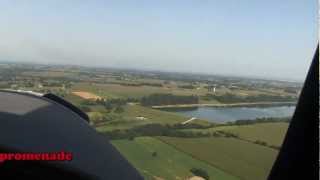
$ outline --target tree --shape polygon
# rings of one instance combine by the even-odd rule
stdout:
[[[113,107],[111,103],[108,101],[107,101],[104,106],[105,106],[105,109],[109,111],[111,111]]]
[[[142,105],[147,106],[165,105],[182,104],[195,104],[199,103],[199,97],[197,96],[184,96],[169,94],[150,94],[152,95],[142,97],[141,102]]]
[[[129,136],[128,140],[129,139],[131,141],[133,141],[135,137],[133,136]]]
[[[103,105],[104,101],[105,100],[101,98],[97,98],[96,101],[97,104],[99,104]]]
[[[258,140],[257,140],[253,143],[258,144],[263,146],[267,146],[268,144],[266,142]]]
[[[117,106],[114,112],[116,113],[120,113],[124,112],[124,110],[122,106]]]
[[[202,177],[203,178],[207,180],[209,180],[209,176],[207,172],[205,170],[198,168],[193,168],[189,171],[192,173],[196,176]]]
[[[157,157],[157,152],[153,152],[152,155],[152,157]]]

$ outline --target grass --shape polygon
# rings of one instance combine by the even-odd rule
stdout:
[[[243,126],[239,126],[235,128],[229,129],[224,130],[230,132],[240,135],[239,136],[239,137],[247,140],[254,141],[258,140],[263,141],[271,145],[281,146],[288,128],[289,123],[280,122],[278,123],[265,123],[250,125]]]
[[[199,103],[207,104],[220,104],[220,102],[214,99],[207,100],[201,97],[205,95],[209,93],[205,87],[201,87],[200,89],[186,89],[178,88],[177,85],[173,85],[161,87],[147,86],[128,86],[117,84],[112,84],[104,83],[106,84],[90,83],[85,83],[76,83],[72,86],[71,91],[86,91],[107,99],[110,98],[139,98],[150,95],[156,93],[167,93],[177,95],[196,95],[200,96],[200,100]],[[226,93],[230,93],[241,96],[253,96],[261,94],[276,95],[282,95],[284,94],[277,91],[267,92],[263,92],[256,90],[245,90],[239,89],[235,90],[231,90],[227,88],[218,88],[216,91],[216,95],[222,95]],[[126,81],[116,81],[119,83],[129,83]],[[136,80],[135,83],[140,82],[144,80]],[[134,82],[129,82],[132,83]]]
[[[64,77],[72,77],[76,74],[75,73],[66,71],[26,71],[21,74],[25,76],[29,77],[27,76],[36,77],[49,77],[53,78],[60,77],[66,78]]]
[[[188,177],[193,176],[189,170],[194,167],[204,169],[209,173],[210,179],[229,180],[235,180],[239,179],[222,171],[202,161],[195,159],[188,155],[176,149],[171,146],[164,143],[157,139],[149,137],[139,137],[132,141],[126,140],[116,140],[111,142],[127,159],[146,179],[155,179],[159,178],[168,179],[185,179]],[[151,156],[153,152],[158,152],[156,157]]]
[[[117,129],[129,129],[136,126],[153,123],[164,124],[171,124],[169,125],[180,123],[185,121],[189,119],[185,117],[175,113],[162,111],[153,109],[148,107],[144,107],[139,105],[128,105],[124,107],[124,112],[119,114],[113,113],[115,115],[119,117],[114,119],[117,119],[112,121],[107,122],[102,126],[98,127],[97,130],[101,132],[109,131]],[[195,123],[203,125],[209,125],[210,123],[206,121],[202,120],[196,120],[192,122]],[[148,118],[144,120],[139,120],[135,118],[139,116],[142,116],[146,118]]]
[[[119,118],[118,120],[109,121],[105,123],[101,126],[96,127],[96,130],[100,132],[105,132],[115,130],[123,130],[130,129],[134,127],[143,125],[153,123],[151,122],[146,121],[131,119],[124,119]]]
[[[71,91],[87,91],[97,95],[104,98],[119,98],[122,96],[118,96],[117,93],[114,93],[115,89],[113,87],[112,90],[107,85],[103,84],[85,83],[77,83],[73,85],[71,89],[73,90]]]
[[[168,93],[178,95],[197,95],[202,96],[208,93],[206,89],[202,88],[198,90],[196,89],[182,89],[175,86],[167,87],[140,86],[137,87],[133,86],[127,86],[116,84],[107,84],[87,83],[77,83],[73,85],[72,90],[75,91],[87,91],[95,94],[102,97],[109,98],[129,98],[127,97],[136,98],[141,98],[141,97],[150,95],[156,93]],[[226,92],[225,90],[218,90],[217,94],[222,94]]]
[[[106,115],[104,113],[96,111],[92,112],[88,112],[87,115],[89,116],[90,120],[90,121],[95,122],[100,120],[104,118],[103,117]]]
[[[239,126],[219,126],[215,127],[206,129],[184,129],[180,131],[191,131],[195,133],[200,132],[208,133],[212,133],[220,130],[224,131],[234,129],[238,127]]]
[[[270,148],[237,139],[229,138],[185,138],[163,137],[154,138],[148,137],[139,137],[132,141],[128,140],[114,140],[112,142],[117,148],[140,172],[147,179],[153,179],[157,178],[170,179],[184,179],[193,175],[188,171],[194,167],[205,169],[209,174],[212,179],[234,179],[255,180],[266,179],[278,152],[279,151]],[[103,123],[102,126],[97,127],[98,131],[103,132],[118,129],[123,130],[150,123],[169,124],[174,124],[183,122],[189,119],[175,113],[162,111],[138,105],[125,105],[123,113],[107,113],[97,107],[92,108],[95,112],[88,113],[90,117],[113,116],[113,120]],[[260,140],[266,142],[270,145],[280,146],[286,131],[288,123],[263,123],[259,124],[240,126],[224,126],[207,129],[189,129],[183,131],[192,131],[211,132],[221,130],[234,133],[239,135],[239,137],[250,141]],[[83,91],[87,91],[108,98],[116,98],[133,97],[137,98],[154,93],[163,93],[192,94],[196,90],[183,90],[175,88],[167,89],[160,87],[134,87],[111,84],[98,85],[98,84],[91,85],[87,83],[78,83],[72,89],[79,89]],[[67,96],[73,102],[79,102],[79,98]],[[193,122],[205,125],[209,124],[205,121],[197,120]],[[147,120],[139,120],[135,118],[142,115]],[[157,152],[157,157],[152,157],[152,152]],[[199,89],[200,94],[205,92]]]
[[[116,84],[97,84],[81,83],[77,83],[71,88],[74,90],[79,90],[91,92],[102,97],[109,98],[129,98],[127,97],[136,98],[140,98],[144,96],[147,96],[154,93],[170,93],[170,90],[167,89],[162,87],[141,86],[137,87],[133,86],[127,86]]]
[[[208,162],[208,163],[244,180],[262,180],[266,179],[274,161],[277,155],[278,151],[262,146],[232,138],[185,138],[163,137],[159,137],[162,141],[171,145],[184,152],[189,154],[197,159]]]
[[[70,102],[75,105],[80,105],[82,101],[83,101],[85,100],[80,97],[70,93],[69,93],[64,96],[66,97],[63,97],[64,99]]]
[[[141,116],[148,118],[150,120],[155,123],[166,124],[174,124],[183,122],[190,119],[176,113],[163,111],[137,105],[133,105],[131,106],[126,106],[124,114],[124,116],[132,117]],[[207,121],[203,121],[199,120],[197,121],[193,121],[204,125],[208,125],[209,124]]]
[[[255,180],[266,179],[272,165],[278,152],[273,149],[237,139],[229,138],[185,138],[163,137],[152,138],[150,137],[139,137],[132,141],[128,140],[114,140],[112,142],[116,147],[141,173],[147,179],[184,179],[193,175],[189,171],[193,167],[204,169],[209,173],[210,179],[233,180],[239,179],[250,180]],[[137,105],[128,105],[124,107],[124,112],[119,114],[107,112],[103,106],[99,105],[90,105],[91,112],[87,113],[94,122],[98,122],[101,126],[97,127],[97,131],[109,131],[117,129],[128,129],[137,126],[151,123],[168,124],[173,124],[180,123],[189,119],[175,113],[157,110]],[[67,90],[68,94],[64,98],[76,105],[80,105],[83,99],[77,96],[70,94],[71,91],[87,91],[107,99],[114,98],[139,98],[156,93],[169,93],[177,95],[194,95],[203,96],[209,93],[202,83],[199,89],[186,89],[178,88],[178,85],[186,85],[190,83],[178,82],[173,82],[165,87],[139,86],[140,87],[127,86],[116,84],[100,84],[87,82],[83,82],[73,84],[72,88]],[[242,126],[224,126],[207,129],[190,129],[182,131],[193,131],[210,132],[221,130],[237,134],[240,138],[252,141],[260,140],[266,142],[270,145],[280,146],[282,142],[288,126],[288,123],[266,123]],[[226,87],[224,88],[217,88],[216,95],[221,95],[226,93],[230,93],[242,96],[253,96],[261,94],[289,95],[282,90],[272,89],[243,90],[242,89],[232,90]],[[24,72],[23,75],[27,76],[56,78],[63,77],[71,78],[83,76],[89,78],[80,73],[71,71],[47,71],[35,72]],[[142,78],[136,78],[133,83],[145,82],[154,83],[163,83],[163,80]],[[108,82],[117,83],[131,83],[131,81],[115,80],[111,77],[102,77],[101,82],[104,82],[109,78]],[[33,87],[25,89],[36,90],[46,89],[57,90],[62,87],[45,87],[40,89]],[[221,103],[215,100],[206,100],[200,97],[200,103]],[[192,122],[207,125],[210,123],[200,120],[196,120]],[[100,120],[107,116],[112,120],[100,123]],[[135,118],[141,116],[148,118],[145,120],[139,120]],[[152,152],[157,152],[157,157],[152,157]]]
[[[284,139],[289,124],[284,122],[276,122],[272,123],[259,123],[250,125],[234,126],[222,126],[206,129],[187,129],[182,131],[204,132],[214,132],[220,130],[233,133],[233,134],[237,134],[240,138],[251,141],[255,141],[258,140],[266,142],[269,145],[281,146],[282,143]]]

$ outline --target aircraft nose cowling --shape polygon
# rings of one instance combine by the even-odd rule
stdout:
[[[47,165],[61,169],[67,169],[75,173],[85,174],[96,179],[143,179],[136,169],[130,165],[128,161],[111,145],[106,138],[99,134],[78,114],[71,110],[67,107],[49,98],[24,93],[4,91],[0,91],[0,152],[7,152],[11,150],[15,152],[33,152],[37,153],[46,152],[59,152],[63,151],[72,153],[72,161],[54,161],[42,162]]]

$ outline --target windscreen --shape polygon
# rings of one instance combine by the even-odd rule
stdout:
[[[317,0],[291,1],[225,0],[181,1],[177,0],[165,1],[39,1],[0,1],[0,89],[44,93],[52,93],[66,100],[79,108],[89,116],[91,126],[116,148],[146,180],[177,180],[181,179],[200,180],[206,179],[233,180],[262,180],[266,179],[278,154],[295,108],[317,43]],[[11,110],[22,114],[17,108]]]

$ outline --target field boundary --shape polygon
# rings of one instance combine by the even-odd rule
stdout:
[[[224,172],[239,179],[240,180],[245,180],[240,177],[236,175],[235,175],[227,170],[225,170],[220,167],[218,167],[218,166],[203,160],[198,158],[187,152],[186,152],[175,146],[166,142],[160,138],[158,137],[152,137],[170,146],[178,151],[179,151],[188,155],[194,159],[202,162],[207,164]]]

